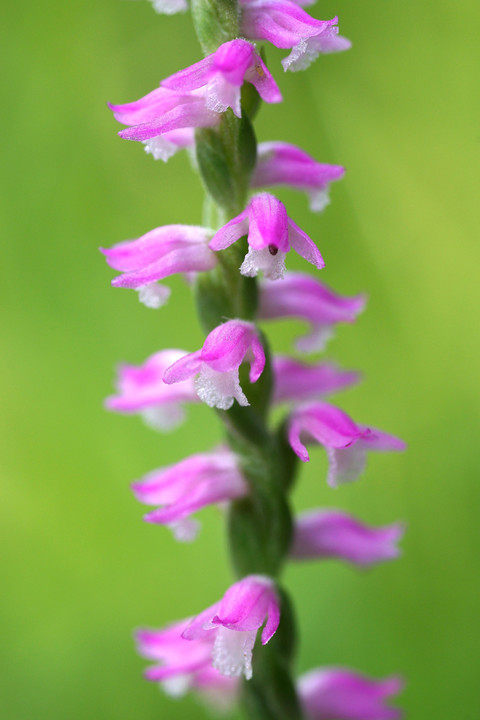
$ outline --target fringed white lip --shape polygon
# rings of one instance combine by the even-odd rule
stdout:
[[[257,630],[245,631],[239,631],[233,630],[223,627],[219,627],[216,633],[215,641],[212,655],[213,661],[213,667],[226,676],[237,677],[243,674],[248,681],[252,676],[252,653],[256,637]]]
[[[210,368],[208,365],[204,364],[199,374],[195,380],[195,389],[200,399],[210,407],[216,407],[223,410],[227,410],[231,408],[235,399],[240,405],[245,406],[250,405],[240,386],[238,368],[224,372],[218,372]]]

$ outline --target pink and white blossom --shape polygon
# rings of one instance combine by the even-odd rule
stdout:
[[[284,69],[293,71],[306,69],[316,58],[321,53],[328,53],[342,51],[351,47],[350,41],[338,35],[338,17],[325,21],[315,19],[299,7],[300,3],[291,2],[291,0],[240,0],[242,11],[242,29],[246,37],[255,40],[266,40],[279,48],[291,49],[291,53],[281,61]]]
[[[190,516],[197,511],[208,505],[225,502],[248,495],[249,488],[239,468],[237,456],[226,448],[220,448],[213,452],[195,454],[173,465],[156,470],[150,473],[140,481],[133,484],[132,489],[138,500],[148,505],[162,506],[143,517],[147,522],[169,526],[178,540],[191,541],[196,537],[198,525]]]
[[[280,620],[280,603],[273,581],[264,576],[250,575],[231,586],[220,601],[197,616],[183,632],[182,637],[195,642],[202,639],[212,639],[214,643],[212,653],[213,667],[226,676],[236,677],[243,675],[249,680],[252,676],[252,653],[258,630],[264,625],[261,635],[262,645],[266,644],[277,630]]]
[[[296,342],[297,349],[307,353],[316,352],[324,349],[326,342],[332,337],[334,326],[339,323],[352,323],[365,306],[366,298],[363,294],[348,297],[339,295],[326,285],[315,278],[305,274],[289,272],[281,283],[261,282],[260,289],[258,315],[260,319],[275,319],[287,317],[293,317],[304,320],[310,324],[310,331]]]
[[[159,683],[165,692],[172,697],[181,697],[189,691],[195,691],[211,708],[223,711],[229,710],[237,698],[239,690],[238,678],[225,677],[212,667],[211,660],[214,638],[210,637],[201,638],[195,641],[188,641],[182,638],[183,631],[189,626],[191,618],[171,625],[161,630],[142,629],[136,632],[137,649],[140,655],[157,663],[146,670],[145,677],[150,681]]]
[[[158,289],[157,281],[174,274],[188,274],[210,270],[218,263],[215,254],[207,245],[214,232],[200,226],[178,225],[168,225],[154,229],[137,239],[120,243],[109,249],[101,249],[111,267],[123,273],[112,281],[112,286],[119,287],[134,288],[140,292],[140,299],[150,307],[159,307],[163,299]]]
[[[171,154],[172,146],[178,145],[178,131],[201,127],[215,127],[220,121],[220,115],[207,107],[205,93],[203,89],[188,93],[180,93],[165,87],[159,87],[138,100],[133,102],[120,105],[108,104],[117,121],[130,127],[119,132],[120,137],[125,139],[139,141],[144,143],[147,151],[154,155]]]
[[[288,216],[284,204],[270,193],[261,193],[251,199],[245,210],[231,220],[217,232],[210,243],[210,248],[217,251],[225,249],[243,236],[248,235],[249,250],[240,268],[241,274],[252,278],[262,271],[265,277],[272,280],[283,278],[285,270],[285,257],[292,247],[305,259],[319,269],[324,268],[324,261],[316,245]]]
[[[302,461],[309,461],[309,455],[305,444],[314,443],[324,445],[329,463],[327,483],[332,487],[354,481],[365,470],[367,450],[384,452],[391,451],[403,451],[406,446],[404,442],[395,436],[379,430],[356,424],[347,414],[338,408],[324,402],[317,402],[296,409],[289,418],[288,431],[288,440],[293,450]]]
[[[233,405],[234,399],[242,406],[250,404],[239,384],[239,367],[244,362],[248,362],[250,366],[249,378],[251,383],[256,382],[264,369],[265,355],[257,330],[252,323],[241,320],[229,320],[216,328],[208,335],[202,349],[184,356],[171,365],[164,373],[164,382],[171,385],[188,380],[195,376],[195,389],[200,399],[211,407],[227,410]]]
[[[393,676],[380,680],[373,679],[346,668],[319,668],[302,675],[299,679],[297,685],[299,695],[307,720],[398,720],[402,717],[402,713],[399,709],[391,707],[387,704],[391,698],[401,692],[404,684],[401,678],[397,676]]]
[[[268,69],[252,44],[241,38],[237,38],[223,44],[214,52],[202,60],[187,68],[178,72],[162,81],[161,86],[182,93],[186,93],[202,89],[205,95],[206,107],[216,113],[223,113],[230,107],[239,118],[241,115],[240,94],[243,83],[248,82],[253,84],[262,99],[269,103],[279,103],[282,99],[280,91]]]
[[[163,135],[158,135],[143,142],[146,154],[151,154],[155,160],[160,160],[166,162],[181,149],[193,148],[195,144],[195,133],[193,127],[186,127],[164,133]]]
[[[342,370],[333,363],[322,363],[311,365],[289,357],[275,356],[272,361],[274,380],[273,402],[277,403],[286,402],[299,403],[307,400],[318,399],[347,388],[357,383],[360,378],[359,372]]]
[[[147,424],[157,429],[164,431],[177,427],[184,419],[183,404],[187,402],[197,402],[198,400],[192,379],[187,379],[172,387],[163,382],[163,376],[166,369],[179,359],[185,356],[185,351],[179,350],[163,350],[151,356],[140,366],[124,364],[119,366],[117,380],[117,394],[107,398],[105,404],[108,409],[121,413],[132,414],[140,414]]]
[[[275,141],[260,143],[257,148],[257,164],[250,183],[253,188],[258,188],[282,185],[301,191],[305,191],[310,200],[310,209],[315,212],[321,212],[329,202],[329,187],[331,182],[341,179],[345,172],[342,166],[319,163],[304,151],[296,146],[288,143]]]
[[[400,553],[397,543],[403,536],[405,528],[400,522],[381,527],[371,527],[342,511],[333,509],[317,509],[304,512],[295,518],[293,538],[290,556],[297,560],[333,558],[343,560],[359,566],[367,566],[398,557]]]

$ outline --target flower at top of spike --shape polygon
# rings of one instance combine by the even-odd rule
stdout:
[[[261,193],[251,199],[245,210],[231,220],[218,231],[209,244],[210,248],[217,251],[225,249],[243,236],[248,235],[249,250],[239,270],[244,276],[255,277],[261,270],[265,277],[274,280],[282,278],[285,270],[285,256],[292,247],[305,259],[319,269],[324,268],[324,261],[316,245],[288,216],[285,207],[282,202],[269,193]]]
[[[241,320],[229,320],[216,328],[208,335],[201,350],[189,354],[176,361],[164,373],[164,382],[170,385],[188,380],[195,376],[195,389],[201,400],[211,407],[228,410],[233,404],[235,398],[240,405],[250,405],[240,386],[239,377],[239,367],[244,361],[250,364],[250,383],[256,382],[263,371],[265,363],[265,354],[256,328],[252,323]]]
[[[207,108],[216,113],[223,113],[230,107],[239,118],[241,116],[240,93],[244,81],[253,84],[262,99],[269,103],[276,103],[282,100],[280,91],[268,69],[252,44],[243,39],[237,38],[223,44],[214,52],[202,60],[187,68],[178,72],[162,81],[161,86],[181,93],[196,91],[203,89]]]
[[[299,560],[315,558],[334,558],[341,559],[359,566],[366,566],[398,557],[400,553],[397,544],[404,534],[404,526],[400,523],[382,527],[371,527],[342,511],[328,508],[321,510],[311,510],[303,513],[295,518],[293,538],[290,557]]]
[[[316,58],[321,53],[328,53],[342,51],[350,48],[351,44],[349,40],[338,35],[338,17],[325,21],[314,19],[296,3],[289,0],[240,0],[242,11],[242,19],[241,26],[245,36],[253,40],[267,40],[277,47],[285,49],[291,48],[291,54],[281,61],[285,71],[289,69],[293,71],[306,69]]]
[[[193,381],[189,378],[172,387],[163,382],[163,376],[166,369],[173,363],[186,355],[185,351],[179,350],[163,350],[151,356],[140,366],[123,364],[118,367],[117,394],[106,399],[105,404],[108,409],[122,413],[137,413],[141,415],[147,424],[157,429],[164,431],[175,428],[184,420],[183,403],[188,402],[194,402],[198,401]]]
[[[366,301],[366,296],[362,294],[349,297],[339,295],[326,285],[313,277],[302,273],[287,272],[282,283],[261,282],[258,313],[260,319],[274,319],[286,317],[294,317],[308,321],[311,326],[310,332],[298,340],[296,345],[298,350],[309,353],[322,350],[333,332],[333,326],[341,322],[350,323],[354,322],[357,316],[364,308]]]
[[[289,143],[274,141],[259,144],[257,148],[257,164],[251,182],[252,188],[257,188],[281,185],[285,185],[294,189],[306,192],[310,200],[310,209],[315,212],[321,212],[330,201],[328,192],[330,183],[341,179],[345,172],[343,167],[335,165],[320,163],[298,147]]]
[[[214,642],[212,654],[214,668],[225,675],[235,677],[243,674],[249,680],[252,676],[252,653],[258,630],[264,625],[261,636],[262,645],[266,644],[277,630],[280,620],[280,602],[272,580],[264,576],[250,575],[243,578],[228,589],[221,601],[199,614],[183,632],[182,637],[191,641],[212,638]]]
[[[327,667],[315,669],[301,676],[298,681],[297,688],[304,711],[308,720],[398,720],[403,716],[399,709],[387,706],[386,702],[403,689],[403,680],[397,676],[393,676],[380,680],[373,679],[346,668],[331,668]]]
[[[159,292],[157,281],[177,273],[195,273],[212,269],[217,263],[215,255],[207,246],[214,232],[203,227],[184,225],[168,225],[154,229],[137,239],[120,243],[109,249],[101,249],[111,267],[123,273],[112,281],[112,286],[133,288],[140,292],[140,300],[150,307],[160,307],[163,299]]]
[[[215,451],[195,454],[173,465],[155,470],[140,481],[133,484],[132,489],[138,500],[149,505],[160,505],[161,507],[147,514],[144,519],[151,523],[165,525],[171,528],[177,540],[190,541],[195,538],[198,528],[197,522],[189,517],[192,513],[208,505],[232,500],[247,495],[250,489],[239,469],[237,457],[226,448],[220,448]]]
[[[407,445],[397,437],[379,430],[356,424],[347,414],[338,408],[324,402],[317,402],[296,409],[289,418],[288,439],[293,450],[302,461],[309,461],[309,455],[305,444],[314,443],[324,445],[330,463],[326,482],[332,487],[356,480],[365,468],[367,450],[386,452],[391,451],[403,451]]]

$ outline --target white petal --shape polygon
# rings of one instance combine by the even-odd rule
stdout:
[[[321,212],[330,204],[330,200],[329,193],[327,187],[322,189],[310,190],[308,193],[310,200],[310,210],[314,212]]]
[[[334,330],[332,325],[320,325],[320,324],[313,327],[311,331],[306,335],[298,339],[295,344],[297,349],[301,352],[308,353],[320,352],[324,350],[327,343],[334,335]]]
[[[161,160],[165,162],[171,157],[180,149],[179,146],[172,142],[162,136],[157,136],[143,142],[146,154],[152,154],[155,160]]]
[[[137,288],[140,302],[146,306],[153,309],[157,309],[165,305],[169,298],[172,291],[168,287],[155,282],[154,282]]]
[[[221,113],[226,111],[230,106],[237,117],[241,116],[240,96],[241,88],[235,86],[230,83],[219,73],[212,78],[207,85],[206,98],[207,107],[214,112]]]
[[[151,0],[154,8],[157,13],[164,14],[174,14],[178,12],[184,12],[188,9],[188,5],[186,0]]]
[[[176,540],[180,542],[191,542],[195,540],[198,534],[200,528],[200,524],[197,520],[190,518],[184,518],[169,525]]]
[[[354,444],[346,448],[339,449],[326,447],[326,450],[329,462],[329,468],[327,478],[327,482],[329,486],[333,487],[354,481],[361,475],[365,468],[366,462],[366,451],[360,439]]]
[[[169,678],[161,682],[161,686],[166,694],[171,697],[176,698],[182,697],[189,690],[190,684],[190,675],[178,675],[178,676]]]
[[[223,410],[228,410],[233,404],[235,398],[240,405],[247,406],[249,403],[240,386],[238,368],[227,372],[218,372],[210,368],[208,365],[204,364],[200,373],[195,379],[195,389],[200,399],[210,407],[216,407]]]
[[[275,255],[272,255],[268,247],[260,250],[249,248],[248,252],[240,268],[241,274],[248,277],[256,277],[259,271],[263,272],[265,278],[272,280],[283,279],[285,270],[285,261],[286,253],[278,251]]]
[[[145,423],[152,428],[163,432],[173,430],[185,420],[185,414],[183,409],[178,403],[164,403],[164,404],[147,408],[140,413]]]
[[[247,631],[239,631],[231,630],[221,626],[216,633],[215,642],[212,655],[214,668],[224,675],[229,676],[239,676],[243,674],[247,680],[252,677],[252,652],[256,637],[257,630]]]

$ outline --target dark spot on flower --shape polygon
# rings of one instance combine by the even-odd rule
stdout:
[[[278,248],[275,246],[271,244],[268,247],[268,249],[271,255],[274,256],[278,253]]]

